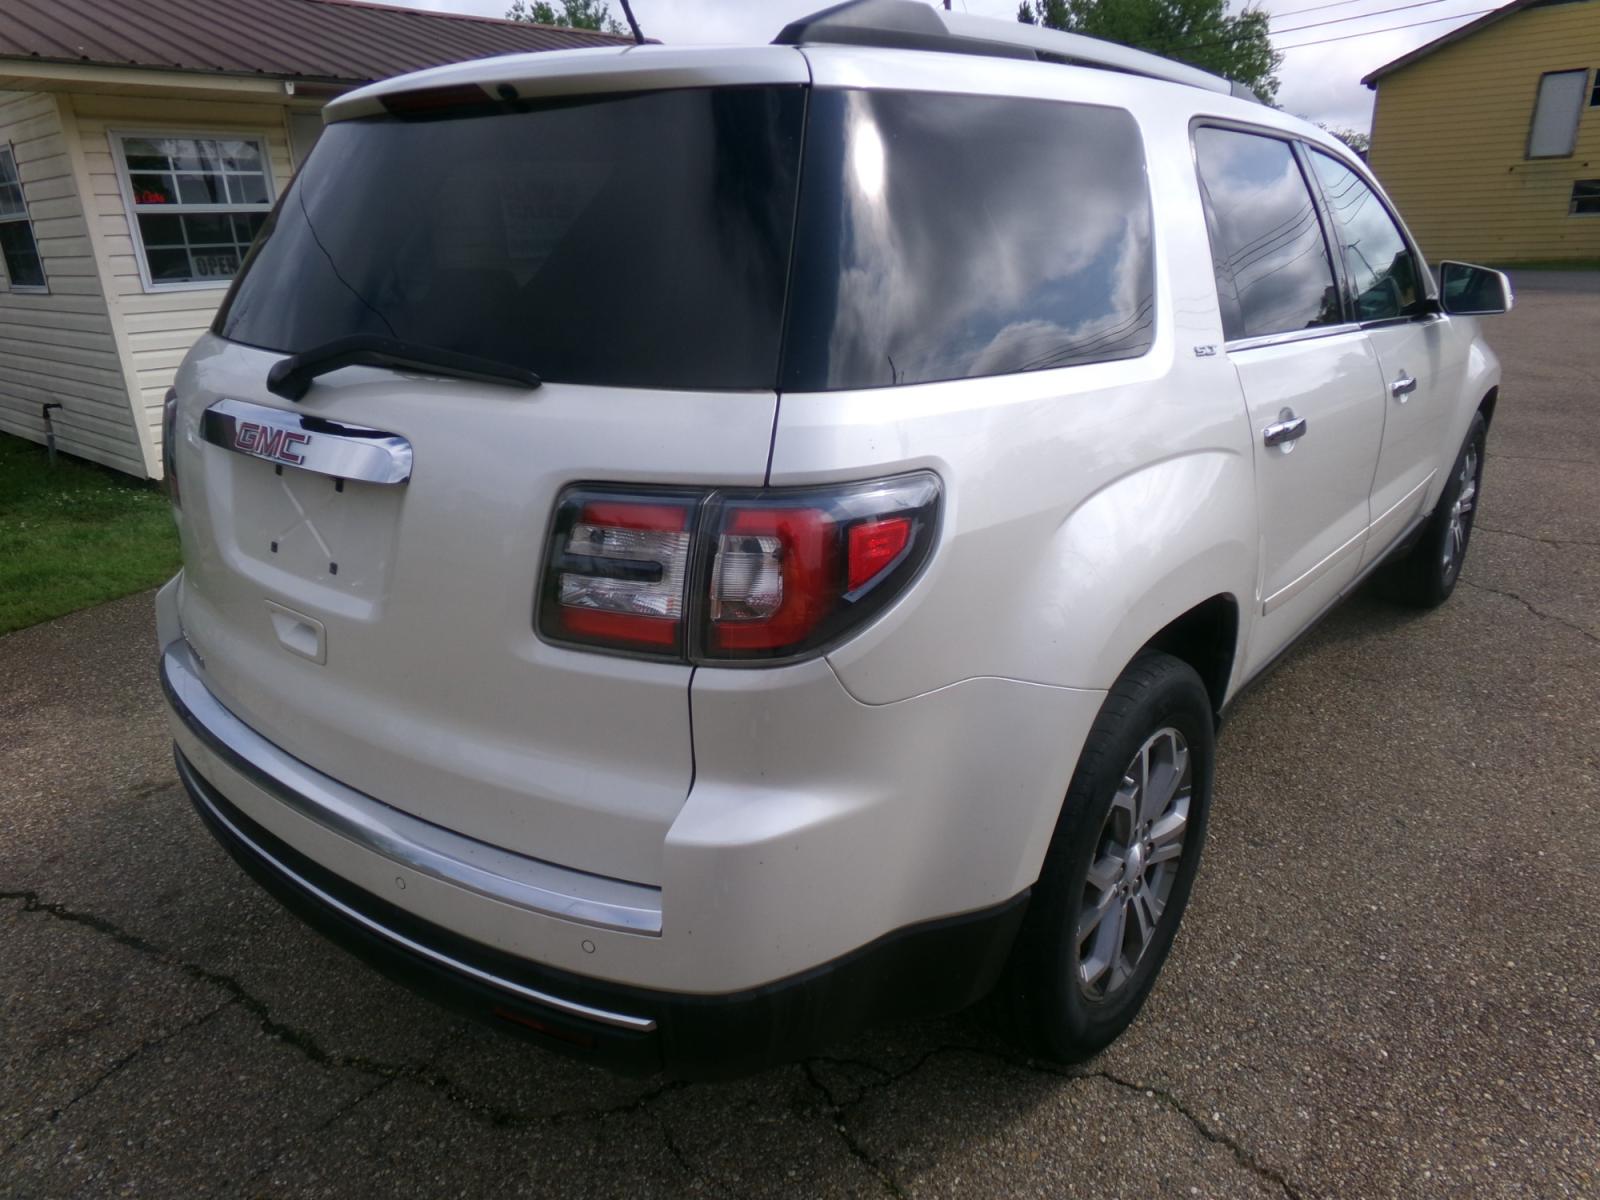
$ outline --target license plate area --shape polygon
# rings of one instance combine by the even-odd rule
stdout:
[[[376,604],[387,594],[404,488],[341,479],[241,456],[231,461],[236,538],[239,552],[270,570]]]

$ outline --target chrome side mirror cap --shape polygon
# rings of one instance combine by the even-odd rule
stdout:
[[[1440,303],[1444,312],[1454,315],[1492,315],[1510,311],[1514,303],[1514,293],[1510,280],[1504,273],[1490,268],[1452,261],[1439,263]]]

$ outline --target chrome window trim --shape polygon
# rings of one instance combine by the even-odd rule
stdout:
[[[1271,346],[1317,340],[1362,331],[1362,325],[1351,322],[1329,326],[1317,326],[1288,332],[1261,335],[1229,341],[1224,344],[1225,351],[1231,353]]]
[[[219,702],[201,680],[191,649],[180,639],[162,657],[161,679],[170,704],[186,728],[230,767],[292,811],[365,850],[416,873],[516,908],[576,923],[633,934],[659,937],[663,929],[660,888],[596,875],[508,851],[427,822],[348,787],[302,763],[254,731]]]
[[[551,995],[482,970],[395,931],[351,907],[296,873],[249,837],[211,801],[204,786],[197,786],[192,767],[180,756],[176,765],[192,793],[211,817],[228,830],[229,834],[282,877],[320,902],[377,936],[435,963],[501,990],[561,1012],[636,1032],[647,1033],[655,1030],[656,1022],[652,1019],[617,1013]]]
[[[307,415],[225,397],[207,407],[200,422],[202,439],[216,446],[282,466],[344,479],[383,485],[406,483],[411,475],[413,463],[412,445],[402,436],[371,428],[342,424]],[[286,435],[291,440],[264,445],[250,427]]]

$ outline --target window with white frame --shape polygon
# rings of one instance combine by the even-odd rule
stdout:
[[[273,191],[264,140],[246,137],[113,134],[128,203],[130,221],[148,284],[153,288],[223,284],[232,279],[271,208]]]
[[[1578,125],[1585,97],[1588,69],[1583,68],[1544,73],[1539,82],[1526,151],[1526,158],[1565,157],[1574,153]]]
[[[27,206],[14,151],[9,145],[0,145],[0,256],[4,260],[6,278],[13,290],[46,290],[46,278]]]

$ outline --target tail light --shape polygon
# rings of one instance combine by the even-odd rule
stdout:
[[[554,642],[688,661],[787,660],[817,651],[850,634],[889,604],[914,579],[931,551],[937,528],[940,488],[936,475],[919,473],[863,483],[802,489],[696,491],[583,485],[562,493],[547,552],[537,623],[542,635]]]
[[[169,388],[164,397],[162,425],[162,457],[164,486],[170,501],[174,507],[181,507],[181,491],[175,464],[176,454],[177,394],[175,388]]]

